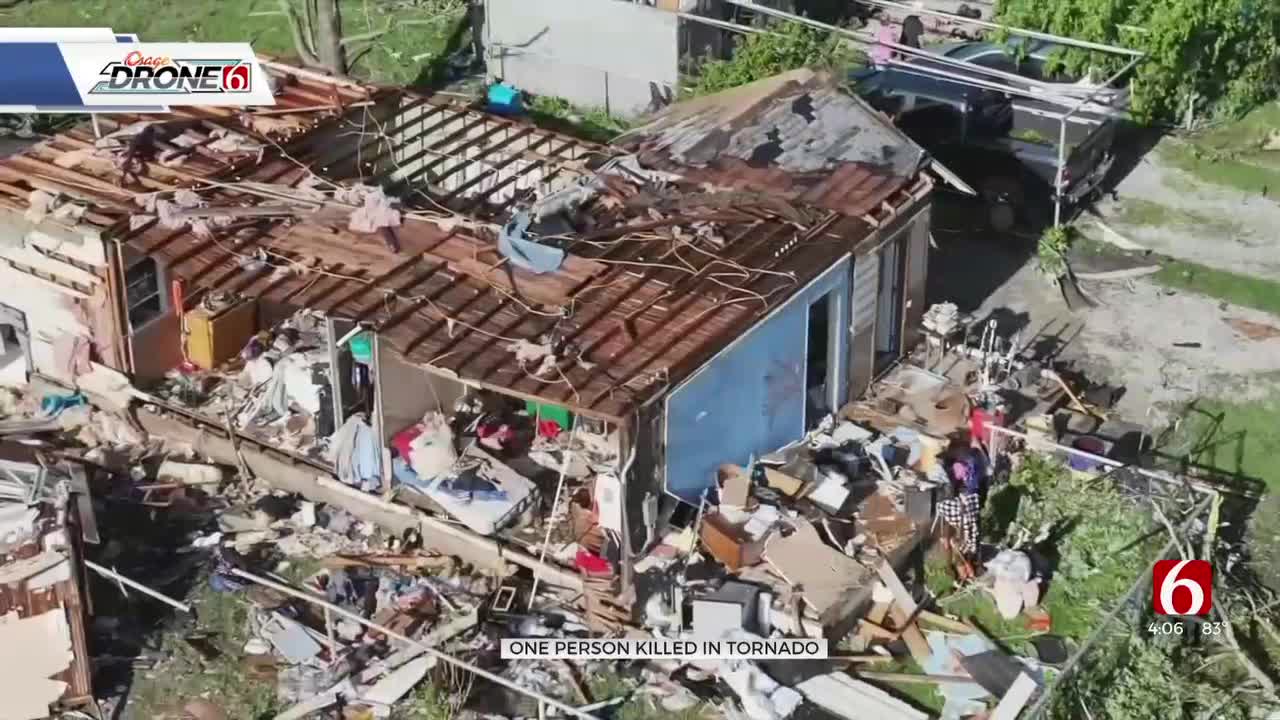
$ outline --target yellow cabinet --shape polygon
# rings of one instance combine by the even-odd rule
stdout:
[[[185,316],[187,357],[192,363],[206,370],[211,370],[238,354],[257,331],[256,302],[247,299],[215,312],[202,307],[188,311]]]

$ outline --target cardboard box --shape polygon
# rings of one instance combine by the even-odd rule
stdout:
[[[706,515],[703,519],[700,535],[702,542],[713,557],[732,571],[761,562],[764,547],[770,532],[757,539],[751,538],[740,525],[734,524],[718,512]]]

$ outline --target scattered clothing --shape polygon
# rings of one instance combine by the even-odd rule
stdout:
[[[492,471],[492,467],[485,461],[480,460],[466,462],[451,475],[441,480],[438,486],[438,490],[469,502],[473,500],[490,500],[503,501],[507,500],[507,494],[500,486],[500,482]]]
[[[601,576],[611,576],[613,573],[612,565],[605,559],[586,550],[579,550],[575,557],[575,566],[588,575]]]
[[[60,395],[52,394],[44,396],[41,401],[41,410],[44,415],[49,418],[54,418],[61,414],[64,410],[86,404],[86,400],[84,396],[78,393],[74,393],[67,395]]]
[[[537,427],[538,435],[549,440],[555,440],[563,431],[560,423],[555,420],[540,420]]]
[[[340,481],[368,492],[378,490],[381,482],[381,464],[379,447],[372,429],[365,420],[363,413],[357,413],[347,420],[334,436],[331,447],[338,477]]]
[[[975,494],[966,493],[939,503],[938,512],[943,521],[957,530],[961,538],[961,551],[966,555],[970,555],[977,551],[979,506],[979,497]]]
[[[500,450],[514,437],[514,432],[511,427],[505,424],[498,425],[492,424],[485,425],[483,424],[477,427],[476,433],[480,440],[480,444],[491,449]]]

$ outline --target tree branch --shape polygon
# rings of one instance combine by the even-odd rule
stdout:
[[[321,66],[320,60],[309,42],[306,31],[290,0],[278,0],[282,12],[286,17],[295,47],[304,65],[315,67]]]
[[[430,25],[435,24],[458,12],[454,10],[450,10],[430,18],[399,20],[387,19],[386,27],[382,29],[345,37],[339,42],[345,47],[357,42],[375,39],[393,30],[393,25],[398,26]]]
[[[303,22],[303,31],[312,53],[318,58],[319,54],[316,44],[317,33],[316,10],[316,0],[302,0],[304,9]]]
[[[377,30],[350,36],[344,37],[340,40],[340,45],[347,47],[358,42],[372,40],[377,38],[385,34],[391,30],[392,21],[388,18],[387,26],[381,30]],[[352,61],[353,66],[355,61]]]
[[[1275,683],[1247,654],[1240,645],[1236,637],[1228,615],[1228,609],[1223,607],[1225,603],[1225,594],[1217,592],[1217,601],[1213,606],[1213,612],[1219,616],[1223,630],[1223,638],[1234,652],[1236,658],[1250,676],[1273,701],[1280,702],[1280,697],[1277,693]]]

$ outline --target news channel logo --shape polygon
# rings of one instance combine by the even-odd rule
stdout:
[[[1211,564],[1204,560],[1170,560],[1157,560],[1152,569],[1153,607],[1155,614],[1173,616],[1206,616],[1212,611],[1213,571]]]
[[[165,94],[170,95],[201,94],[251,93],[255,79],[254,67],[239,58],[171,58],[167,56],[148,56],[135,49],[125,54],[122,60],[108,62],[98,74],[107,78],[95,84],[88,92],[97,95]]]
[[[116,34],[110,28],[0,28],[0,65],[6,68],[0,77],[0,112],[25,113],[166,112],[173,106],[273,106],[275,102],[269,83],[249,43],[140,43],[135,35]]]

